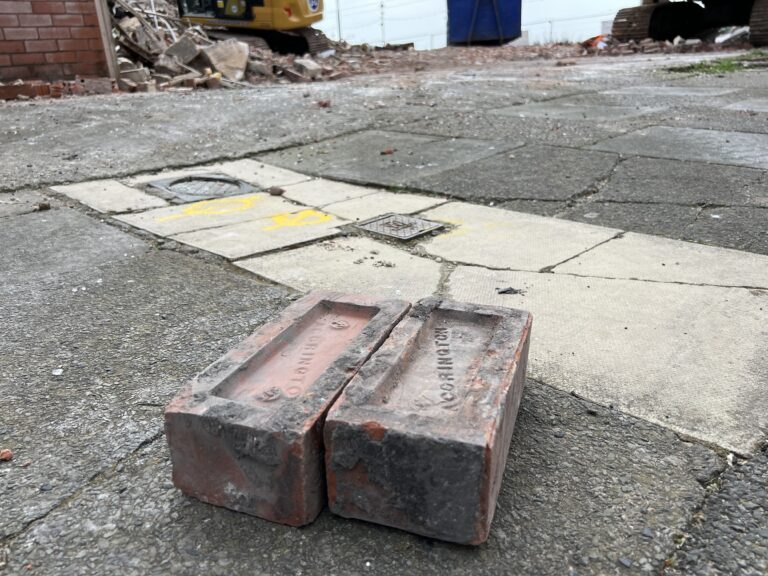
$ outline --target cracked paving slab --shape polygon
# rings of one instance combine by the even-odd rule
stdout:
[[[768,170],[768,156],[765,152],[768,148],[768,134],[755,134],[751,133],[662,126],[653,126],[597,143],[592,149],[618,153],[628,155],[649,156],[689,161],[708,162],[731,165],[737,165]]]
[[[655,204],[628,202],[602,202],[598,200],[592,201],[588,200],[577,204],[573,207],[560,213],[560,217],[569,220],[604,226],[612,227],[630,231],[663,236],[679,239],[683,238],[687,229],[695,222],[700,212],[700,208],[670,204]]]
[[[0,273],[0,323],[4,334],[0,344],[0,445],[14,450],[13,461],[0,465],[0,538],[14,534],[76,493],[94,476],[157,435],[161,427],[161,408],[185,381],[288,304],[287,291],[175,252],[156,250],[126,234],[72,210],[62,209],[5,219],[0,235],[5,252]]]
[[[378,192],[366,196],[343,201],[325,206],[323,210],[351,221],[361,221],[389,213],[404,214],[413,214],[445,203],[447,199],[428,196],[402,193]]]
[[[448,292],[457,300],[526,309],[535,317],[529,360],[530,377],[668,427],[698,439],[745,455],[757,449],[768,426],[768,400],[763,389],[768,373],[768,329],[765,320],[768,309],[768,291],[568,276],[560,274],[496,271],[460,265],[449,277]],[[517,294],[499,294],[507,288],[521,291]]]
[[[768,255],[768,208],[734,207],[704,208],[696,220],[684,232],[683,239],[711,244]]]
[[[648,202],[683,204],[692,206],[704,204],[760,206],[768,207],[768,190],[764,181],[767,173],[755,169],[708,164],[701,162],[684,162],[662,159],[634,157],[621,162],[608,182],[601,190],[595,199],[637,203]]]
[[[637,279],[664,282],[674,282],[768,289],[768,257],[739,251],[713,247],[628,232],[622,237],[603,244],[555,268],[555,273],[612,278]]]
[[[556,119],[593,121],[600,122],[607,122],[635,118],[661,112],[666,109],[662,107],[652,107],[609,105],[599,105],[587,103],[581,97],[573,97],[544,102],[531,103],[520,106],[513,106],[492,110],[493,114],[517,116],[522,118],[529,117],[540,117]]]
[[[380,189],[353,185],[337,181],[322,179],[313,179],[302,183],[286,186],[283,196],[291,200],[310,206],[321,208],[327,205],[373,194],[385,191]]]
[[[618,158],[615,154],[539,145],[530,145],[474,162],[468,165],[448,170],[412,181],[410,186],[473,201],[524,199],[541,200],[565,200],[583,192],[611,174]]]
[[[169,459],[164,439],[155,441],[83,488],[81,492],[9,544],[9,569],[15,573],[30,564],[37,574],[70,574],[117,573],[127,575],[207,573],[231,576],[253,574],[255,564],[263,574],[390,574],[455,575],[515,573],[537,575],[583,574],[624,575],[627,562],[633,571],[656,572],[674,549],[674,537],[683,531],[705,492],[703,486],[724,464],[713,452],[701,446],[682,442],[667,430],[529,381],[523,398],[489,542],[481,547],[466,547],[439,542],[373,524],[343,519],[324,511],[315,523],[299,530],[207,505],[183,495],[171,485]]]
[[[213,199],[156,209],[134,214],[120,215],[115,218],[133,226],[163,236],[168,236],[210,228],[218,227],[270,217],[275,215],[301,211],[303,207],[267,194],[256,193]]]
[[[68,185],[50,187],[53,191],[64,195],[102,213],[115,213],[136,211],[167,206],[167,202],[162,199],[125,185],[115,180],[101,180]]]
[[[749,460],[737,462],[723,473],[718,480],[719,490],[708,495],[702,508],[695,516],[694,523],[682,547],[675,555],[672,569],[665,572],[671,576],[690,574],[714,575],[723,574],[740,574],[759,575],[768,573],[768,462],[768,450],[764,450]]]
[[[421,176],[434,173],[488,157],[515,146],[514,144],[488,140],[448,139],[438,137],[383,131],[367,131],[268,154],[262,158],[267,162],[317,175],[361,183],[388,186],[401,186]]]
[[[301,291],[320,289],[357,292],[387,298],[415,300],[433,295],[437,291],[441,278],[441,265],[435,261],[415,256],[401,249],[364,237],[350,237],[329,240],[305,247],[237,262],[237,265],[260,276]]]
[[[469,204],[458,202],[452,202],[420,214],[423,218],[452,224],[456,228],[425,241],[421,244],[426,253],[454,262],[473,264],[490,267],[537,271],[555,265],[614,237],[619,230]]]

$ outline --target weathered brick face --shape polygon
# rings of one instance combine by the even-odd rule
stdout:
[[[108,76],[107,63],[96,10],[96,0],[0,0],[0,81],[7,82],[19,79],[62,80],[72,79],[76,76]]]

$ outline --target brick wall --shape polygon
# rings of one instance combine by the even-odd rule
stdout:
[[[0,81],[6,82],[21,79],[60,80],[73,79],[75,75],[88,76],[109,76],[96,9],[96,0],[0,0]]]

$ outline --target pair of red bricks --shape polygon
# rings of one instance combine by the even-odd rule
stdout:
[[[296,527],[314,521],[327,500],[331,511],[342,516],[366,520],[449,541],[477,545],[487,539],[524,384],[531,320],[527,312],[428,298],[412,307],[407,302],[314,292],[290,306],[276,322],[269,323],[186,384],[165,410],[165,427],[171,453],[174,484],[185,492],[207,502]]]

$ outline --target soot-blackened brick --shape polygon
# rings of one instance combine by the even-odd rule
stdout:
[[[184,492],[207,502],[296,527],[311,522],[322,510],[326,496],[322,438],[322,427],[325,414],[343,388],[411,307],[406,302],[320,292],[314,292],[290,306],[278,320],[263,327],[185,385],[165,410],[165,428],[171,454],[174,484]]]
[[[475,545],[487,540],[523,389],[532,317],[524,311],[466,304],[430,298],[420,302],[358,373],[329,412],[325,425],[326,467],[330,511],[342,516],[366,520],[453,542]]]

